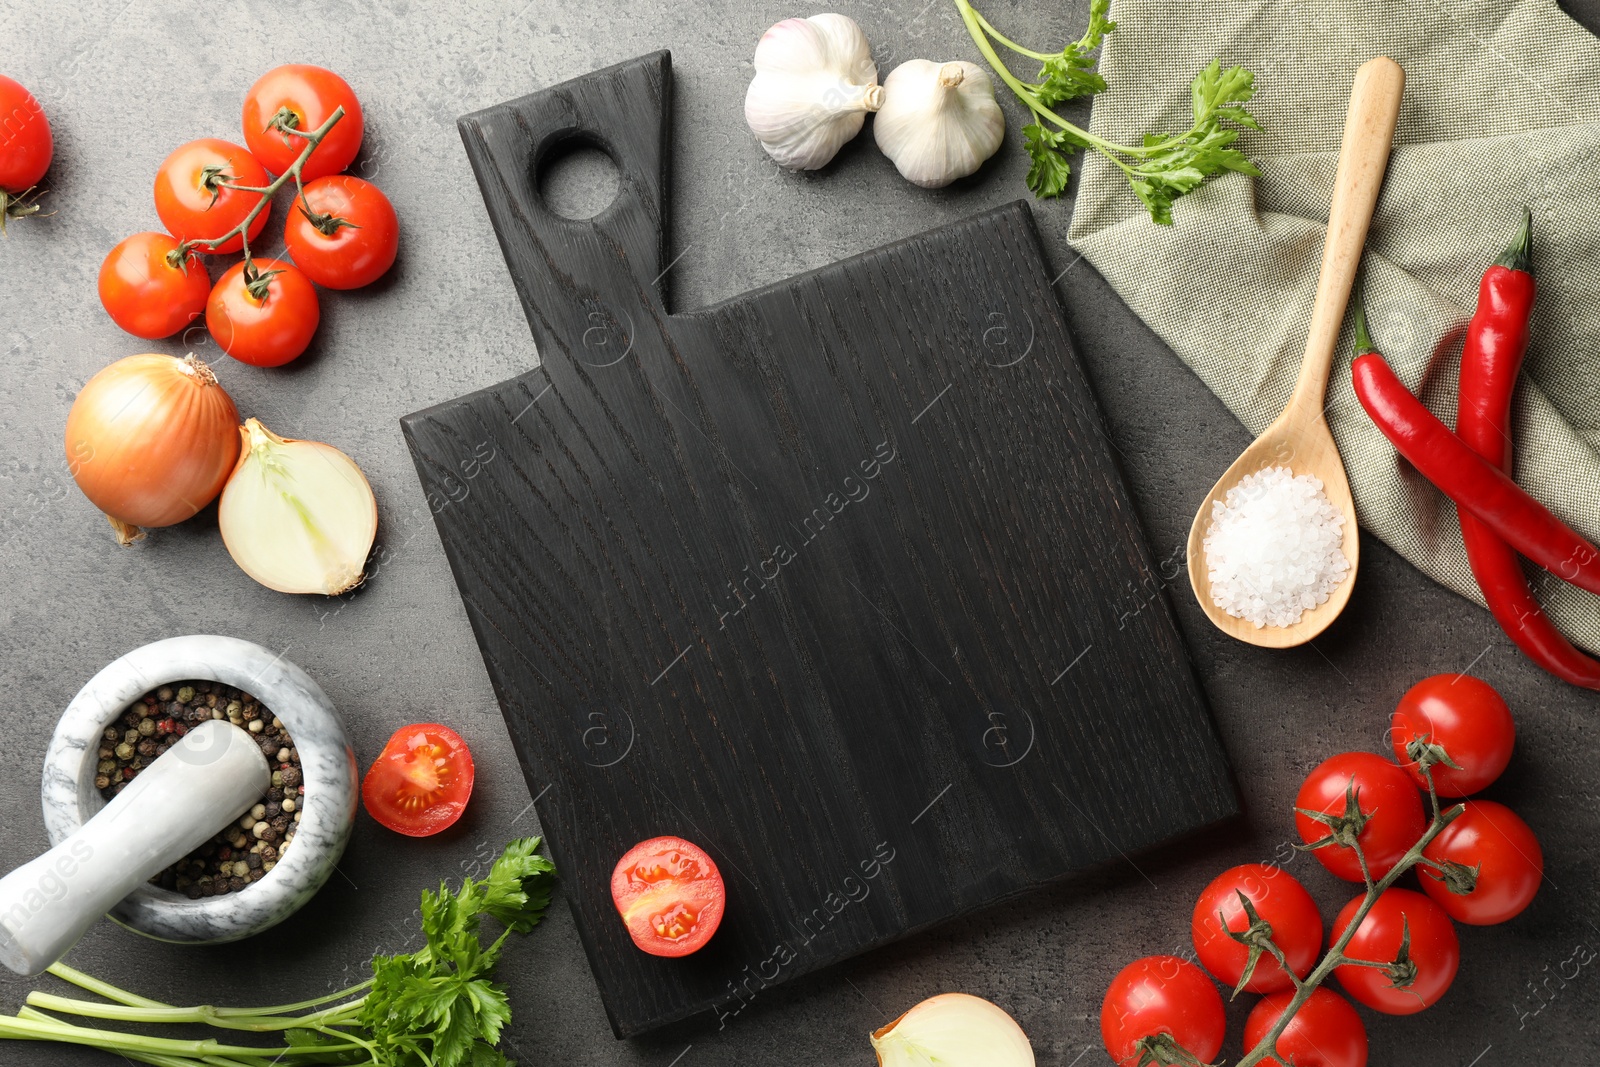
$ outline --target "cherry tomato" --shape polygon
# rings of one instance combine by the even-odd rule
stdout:
[[[242,147],[213,137],[185,143],[167,157],[158,170],[154,190],[157,213],[169,232],[181,240],[202,242],[217,238],[239,225],[261,199],[260,194],[226,186],[264,187],[271,180],[257,159]],[[217,247],[205,246],[202,251],[218,253],[238,252],[243,246],[243,239],[237,235]],[[253,241],[264,227],[271,209],[269,204],[252,222],[247,233]]]
[[[300,170],[303,182],[338,173],[349,165],[359,150],[364,131],[363,111],[351,87],[335,73],[312,65],[292,64],[271,69],[250,88],[243,105],[242,122],[246,144],[273,174],[284,174],[296,161],[307,143],[305,138],[273,127],[274,119],[283,110],[292,129],[309,133],[317,129],[342,105],[346,114],[331,128]]]
[[[1423,890],[1457,921],[1471,925],[1491,925],[1507,921],[1523,911],[1535,896],[1543,875],[1543,853],[1533,831],[1512,810],[1494,801],[1467,801],[1464,812],[1449,824],[1423,849],[1423,857],[1437,863],[1452,862],[1477,871],[1470,893],[1454,893],[1444,876],[1423,864],[1416,867]]]
[[[1364,1025],[1355,1009],[1345,1000],[1329,989],[1318,987],[1309,997],[1279,1035],[1275,1047],[1279,1061],[1302,1067],[1365,1067],[1368,1056],[1368,1041]],[[1280,991],[1265,997],[1252,1009],[1245,1023],[1244,1046],[1246,1052],[1255,1049],[1278,1021],[1294,995],[1292,991]]]
[[[1240,901],[1241,892],[1250,902],[1260,919],[1269,925],[1269,935],[1283,952],[1293,972],[1303,978],[1315,966],[1322,943],[1323,924],[1315,902],[1298,880],[1278,867],[1261,863],[1237,866],[1222,873],[1201,892],[1192,917],[1191,932],[1200,962],[1211,974],[1230,987],[1238,986],[1251,950],[1228,935],[1228,931],[1245,932],[1251,924]],[[1261,953],[1244,991],[1262,993],[1292,988],[1293,981],[1270,953]]]
[[[315,283],[334,289],[354,289],[371,283],[387,271],[395,259],[398,245],[398,219],[388,199],[376,186],[352,175],[336,175],[318,179],[305,185],[305,199],[312,211],[308,215],[305,203],[297,202],[285,227],[285,242],[295,262]]]
[[[270,259],[253,260],[253,279],[245,277],[249,260],[235,265],[223,274],[212,290],[206,308],[206,326],[223,351],[240,361],[262,367],[280,366],[298,357],[308,346],[320,321],[319,302],[314,288],[304,274],[287,262]]]
[[[212,288],[206,269],[192,252],[173,263],[180,243],[165,233],[143,232],[125,239],[108,254],[100,270],[98,284],[100,299],[113,320],[126,331],[147,340],[168,337],[202,317]]]
[[[1353,783],[1359,809],[1368,819],[1358,838],[1374,880],[1386,875],[1427,829],[1422,800],[1411,778],[1400,767],[1378,756],[1360,751],[1334,755],[1314,769],[1302,784],[1296,799],[1296,827],[1303,841],[1309,845],[1332,835],[1331,827],[1303,813],[1302,809],[1337,817],[1344,815],[1347,803],[1347,786]],[[1347,846],[1335,844],[1316,849],[1312,853],[1332,874],[1349,881],[1364,881],[1356,851]]]
[[[1214,1060],[1225,1038],[1225,1009],[1215,984],[1199,967],[1173,956],[1162,955],[1139,958],[1122,969],[1108,987],[1101,1009],[1101,1031],[1106,1050],[1120,1067],[1133,1067],[1150,1047],[1176,1044],[1205,1064]],[[1171,1058],[1154,1062],[1178,1062]]]
[[[1348,958],[1390,963],[1397,960],[1405,932],[1409,930],[1408,958],[1392,973],[1385,969],[1349,964],[1335,968],[1333,974],[1355,1000],[1378,1011],[1396,1015],[1414,1014],[1437,1002],[1449,988],[1459,967],[1460,955],[1458,937],[1447,913],[1429,897],[1410,890],[1389,888],[1377,899],[1344,951]],[[1336,942],[1350,923],[1364,898],[1360,895],[1347,904],[1336,917],[1331,936]]]
[[[53,139],[49,124],[40,105],[28,90],[9,77],[0,76],[0,191],[10,194],[20,194],[37,184],[45,175],[53,157]]]
[[[363,780],[362,795],[365,808],[374,819],[392,831],[414,837],[430,836],[446,829],[460,818],[474,789],[475,767],[469,747],[453,730],[436,723],[411,724],[397,731],[371,766]]]
[[[1485,682],[1468,675],[1434,675],[1416,684],[1402,697],[1391,719],[1391,741],[1396,760],[1405,767],[1421,788],[1427,789],[1426,779],[1407,749],[1413,743],[1439,745],[1460,770],[1436,762],[1431,769],[1437,793],[1442,796],[1461,797],[1477,792],[1495,780],[1509,763],[1515,740],[1515,727],[1509,708],[1498,692]]]
[[[665,836],[643,841],[627,851],[615,867],[611,881],[612,900],[636,947],[651,955],[674,958],[689,955],[704,946],[719,927],[725,908],[726,888],[716,864],[702,849],[681,837]]]

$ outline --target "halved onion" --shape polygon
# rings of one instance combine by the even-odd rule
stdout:
[[[932,1063],[944,1067],[1035,1067],[1035,1058],[1026,1035],[1012,1017],[996,1005],[981,998],[958,992],[930,997],[870,1036],[881,1067],[926,1067]]]
[[[223,490],[218,521],[229,554],[248,575],[267,587],[281,592],[338,595],[360,584],[377,529],[376,501],[368,482],[358,466],[340,450],[323,443],[280,438],[252,417],[240,429],[243,445],[238,464]]]
[[[120,359],[95,374],[75,398],[66,423],[65,446],[69,470],[86,497],[106,514],[122,545],[144,536],[140,527],[164,527],[186,520],[215,499],[234,469],[239,450],[237,409],[208,366],[191,354],[181,359],[152,352]]]

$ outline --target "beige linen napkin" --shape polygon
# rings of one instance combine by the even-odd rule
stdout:
[[[1480,275],[1512,238],[1523,204],[1533,209],[1538,294],[1531,347],[1514,409],[1517,481],[1591,540],[1600,540],[1600,43],[1549,0],[1279,0],[1222,4],[1184,0],[1116,0],[1100,68],[1112,89],[1094,102],[1091,131],[1118,143],[1134,143],[1146,131],[1187,129],[1189,81],[1214,55],[1256,71],[1258,94],[1251,107],[1265,132],[1247,132],[1239,144],[1262,169],[1260,178],[1227,174],[1177,202],[1173,228],[1153,225],[1119,173],[1095,153],[1087,153],[1068,239],[1254,434],[1264,429],[1288,399],[1305,342],[1347,100],[1356,67],[1383,53],[1402,64],[1408,79],[1386,185],[1368,238],[1364,285],[1375,342],[1407,384],[1453,426],[1461,332],[1474,307]],[[1330,424],[1349,471],[1360,523],[1437,581],[1482,604],[1464,552],[1453,505],[1406,466],[1368,420],[1351,392],[1349,321],[1328,390]],[[1600,653],[1600,599],[1530,570],[1551,617],[1577,643]]]

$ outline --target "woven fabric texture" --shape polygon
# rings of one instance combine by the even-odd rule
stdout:
[[[1407,71],[1407,84],[1387,179],[1366,245],[1364,288],[1374,341],[1407,385],[1453,426],[1462,333],[1476,301],[1479,278],[1513,237],[1524,204],[1533,211],[1538,294],[1528,358],[1514,407],[1515,475],[1520,484],[1593,542],[1600,537],[1600,42],[1547,0],[1277,0],[1221,5],[1190,0],[1115,0],[1100,69],[1111,88],[1093,106],[1091,131],[1117,143],[1136,143],[1144,132],[1187,129],[1190,79],[1215,56],[1257,72],[1257,97],[1250,107],[1265,128],[1240,140],[1262,175],[1224,175],[1176,203],[1174,227],[1153,225],[1115,167],[1087,152],[1068,239],[1254,434],[1265,428],[1287,402],[1301,359],[1315,289],[1346,106],[1356,67],[1374,55],[1389,54]],[[1349,367],[1353,352],[1348,317],[1328,389],[1328,420],[1348,470],[1360,523],[1438,582],[1482,604],[1466,558],[1454,506],[1408,466],[1370,423],[1353,395]],[[1529,571],[1549,615],[1575,643],[1600,653],[1600,600],[1542,572]]]

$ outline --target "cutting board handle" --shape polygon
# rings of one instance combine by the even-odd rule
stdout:
[[[666,316],[659,279],[665,262],[663,215],[669,156],[671,54],[664,49],[461,118],[457,123],[543,360],[558,350],[594,366],[631,349],[632,336]],[[619,167],[617,198],[592,218],[574,221],[554,213],[539,194],[538,175],[546,160],[576,142],[604,150]],[[544,269],[520,269],[531,259]]]

